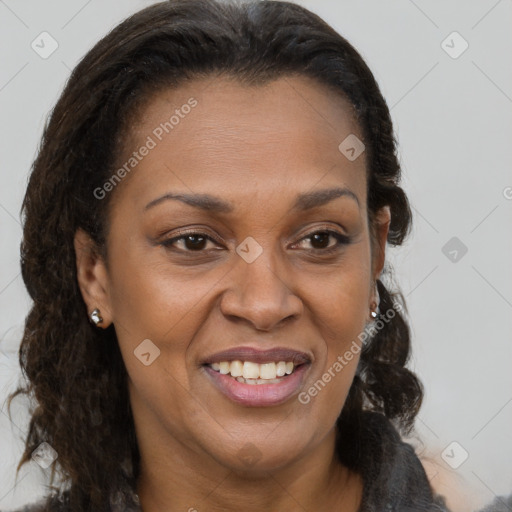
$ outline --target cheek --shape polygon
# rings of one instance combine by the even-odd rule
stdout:
[[[167,261],[164,252],[159,250],[135,247],[134,249],[121,254],[115,260],[115,251],[112,255],[112,261],[118,261],[111,273],[111,302],[114,322],[122,325],[130,336],[141,337],[153,336],[157,339],[173,338],[172,333],[185,327],[190,313],[201,307],[201,302],[211,289],[216,280],[214,273],[202,272],[200,276],[192,268],[176,266]]]
[[[119,263],[112,277],[112,305],[113,319],[124,363],[129,377],[133,407],[139,411],[149,408],[161,425],[167,425],[183,440],[189,439],[190,432],[182,425],[188,421],[205,420],[195,406],[194,397],[190,395],[188,380],[187,355],[189,346],[203,320],[201,314],[205,300],[215,281],[209,278],[192,280],[178,269],[171,270],[171,266],[146,260],[143,264],[133,255],[125,254],[123,258],[118,258]],[[149,365],[144,365],[144,355],[149,352]],[[189,418],[184,423],[181,418]]]
[[[165,381],[167,386],[178,387],[176,382],[184,383],[188,378],[186,360],[187,350],[198,328],[204,320],[204,304],[215,283],[219,278],[216,272],[204,273],[198,278],[192,279],[192,270],[172,266],[165,261],[148,258],[147,253],[134,251],[121,255],[112,250],[112,261],[118,261],[111,273],[111,304],[113,321],[126,368],[133,380],[154,380],[155,387]],[[141,343],[146,343],[150,353],[149,360],[153,360],[153,354],[157,354],[151,366],[145,366],[137,356],[141,349]]]
[[[321,344],[315,354],[318,363],[312,376],[300,399],[303,404],[310,403],[315,415],[324,418],[327,425],[334,421],[340,413],[356,372],[360,356],[361,346],[360,336],[369,318],[369,285],[371,277],[368,252],[368,246],[361,244],[360,248],[345,259],[343,265],[327,279],[321,281],[322,286],[315,289],[310,284],[309,289],[316,290],[310,301],[312,312],[312,319],[321,337]]]
[[[311,301],[313,314],[312,318],[323,338],[329,355],[331,359],[335,352],[339,355],[343,354],[347,345],[361,333],[364,328],[369,315],[370,283],[371,278],[369,248],[367,244],[362,243],[353,248],[336,271],[331,272],[314,287],[312,281],[307,287],[315,293]]]

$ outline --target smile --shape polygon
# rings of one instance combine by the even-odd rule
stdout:
[[[239,360],[233,361],[223,361],[219,363],[214,363],[210,365],[213,370],[225,375],[229,375],[240,382],[252,385],[259,384],[278,383],[280,378],[293,373],[295,366],[293,362],[287,362],[283,361],[260,364],[248,361],[243,362]]]
[[[207,376],[216,389],[231,401],[247,407],[265,407],[281,405],[299,393],[306,373],[311,365],[306,363],[295,366],[290,373],[277,377],[277,369],[282,370],[283,366],[275,363],[269,363],[270,369],[266,368],[265,364],[260,365],[246,361],[242,366],[242,372],[248,362],[247,371],[251,372],[250,375],[256,375],[257,367],[263,366],[263,375],[276,374],[276,378],[246,378],[242,376],[234,376],[226,371],[228,367],[224,366],[225,374],[220,371],[220,363],[218,363],[219,369],[214,369],[212,364],[203,367]],[[235,375],[239,367],[237,363],[243,364],[239,361],[228,363],[230,368],[235,362]]]

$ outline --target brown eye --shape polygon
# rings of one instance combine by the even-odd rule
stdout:
[[[214,239],[203,233],[197,233],[188,233],[180,235],[164,241],[162,243],[163,246],[170,249],[175,249],[182,252],[203,252],[207,245],[209,241],[216,243]],[[175,248],[176,242],[182,242],[182,248]]]
[[[207,241],[207,238],[201,235],[188,235],[183,237],[185,248],[192,250],[199,250],[204,249]]]
[[[330,253],[339,250],[341,246],[346,245],[350,243],[350,238],[347,236],[332,230],[321,230],[310,234],[303,238],[299,243],[309,240],[312,247],[312,251],[317,251],[325,253]],[[330,244],[331,239],[335,239],[335,244]]]
[[[310,236],[313,248],[318,249],[320,249],[327,248],[329,245],[331,234],[327,232],[319,232]]]

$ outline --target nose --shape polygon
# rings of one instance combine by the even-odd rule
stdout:
[[[254,262],[248,263],[241,259],[236,263],[237,268],[229,273],[231,281],[229,289],[224,292],[220,305],[221,310],[225,317],[234,322],[248,322],[255,329],[261,331],[270,331],[279,327],[281,323],[299,318],[303,310],[303,303],[293,290],[293,285],[289,283],[286,274],[282,269],[278,270],[271,257],[267,256],[268,252],[264,251]]]

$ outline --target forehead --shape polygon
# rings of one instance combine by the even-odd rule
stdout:
[[[175,89],[164,90],[153,96],[133,119],[118,166],[125,164],[138,153],[137,160],[123,186],[134,202],[153,200],[155,195],[178,189],[202,193],[214,193],[234,201],[247,195],[272,198],[284,191],[298,191],[340,184],[354,190],[362,205],[366,200],[366,165],[364,153],[354,161],[349,160],[339,149],[340,143],[350,136],[362,137],[351,106],[347,100],[312,79],[294,76],[282,77],[262,85],[251,86],[243,85],[235,79],[223,76],[193,80]],[[145,146],[151,149],[142,151]]]

